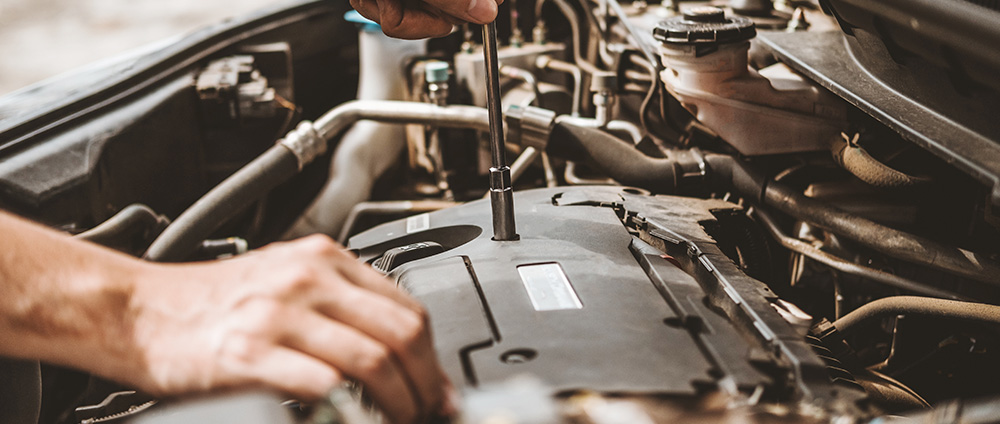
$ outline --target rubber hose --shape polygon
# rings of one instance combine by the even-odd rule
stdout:
[[[624,185],[647,189],[655,193],[672,193],[676,191],[677,175],[676,162],[670,159],[649,157],[617,138],[598,129],[579,127],[563,123],[556,123],[552,130],[545,152],[573,161],[589,163],[613,179]]]
[[[859,179],[872,186],[883,188],[906,188],[918,186],[927,183],[930,179],[913,176],[893,168],[879,161],[873,157],[863,148],[859,146],[854,146],[849,143],[843,143],[834,149],[833,156],[836,162],[846,170]]]
[[[156,239],[143,256],[147,260],[161,262],[172,262],[184,260],[199,247],[202,242],[224,223],[275,187],[298,173],[298,160],[294,154],[282,145],[275,145],[222,182],[188,208]]]
[[[719,187],[730,188],[754,203],[776,209],[797,219],[825,229],[856,242],[868,248],[898,259],[927,266],[988,284],[994,287],[1000,286],[1000,266],[995,261],[967,250],[945,245],[902,231],[894,229],[832,207],[818,200],[805,196],[800,192],[780,183],[770,182],[761,174],[731,156],[719,155],[708,155],[709,175]]]
[[[837,320],[833,324],[839,331],[845,334],[855,331],[868,323],[878,319],[899,315],[914,315],[965,320],[1000,325],[1000,306],[971,302],[967,302],[915,296],[896,296],[879,299],[866,304]]]
[[[148,234],[160,230],[168,224],[168,220],[154,211],[149,207],[143,204],[132,204],[122,209],[110,218],[90,229],[74,236],[78,239],[84,240],[103,245],[113,244],[128,236],[141,232]]]

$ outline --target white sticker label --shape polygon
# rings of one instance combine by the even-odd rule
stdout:
[[[407,234],[424,231],[430,228],[429,216],[428,212],[423,214],[417,215],[407,218],[406,223],[406,230]]]
[[[533,306],[536,311],[544,311],[582,309],[583,305],[566,275],[558,263],[546,263],[544,264],[525,265],[517,267],[519,274]]]

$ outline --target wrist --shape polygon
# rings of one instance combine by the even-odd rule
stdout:
[[[48,341],[55,346],[71,345],[69,351],[62,350],[51,360],[107,377],[129,375],[135,371],[134,325],[138,309],[135,295],[151,265],[113,252],[109,257],[94,261],[87,265],[77,268],[78,273],[72,277],[74,281],[66,297],[54,305],[62,310],[52,327],[58,330],[51,333],[52,339]]]

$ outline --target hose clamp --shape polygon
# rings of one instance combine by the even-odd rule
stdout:
[[[704,155],[696,147],[691,149],[672,152],[671,156],[675,159],[677,172],[677,187],[696,187],[702,184],[706,179],[708,172],[706,161]]]
[[[533,147],[541,151],[545,150],[550,135],[555,122],[556,113],[550,110],[531,106],[523,107],[511,105],[505,114],[508,131],[507,138],[508,142],[514,143],[526,147]]]
[[[297,127],[288,133],[285,137],[277,142],[291,151],[296,157],[298,161],[298,167],[300,171],[308,164],[327,151],[327,144],[325,139],[319,135],[311,121],[302,121]]]

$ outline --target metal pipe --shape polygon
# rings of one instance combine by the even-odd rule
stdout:
[[[325,152],[328,141],[338,136],[358,121],[365,120],[392,123],[416,123],[449,128],[464,128],[486,131],[490,128],[486,109],[470,106],[452,106],[444,107],[423,103],[367,100],[344,103],[323,115],[314,123],[304,121],[273,147],[212,189],[181,215],[153,242],[143,257],[156,261],[171,261],[182,260],[192,253],[212,232],[243,208],[267,193],[271,189],[294,175],[306,165]]]
[[[769,182],[764,175],[731,156],[723,155],[706,155],[705,159],[712,178],[721,186],[731,188],[750,201],[780,211],[798,219],[827,230],[891,257],[955,274],[996,287],[1000,286],[1000,264],[985,256],[954,246],[949,246],[912,234],[891,228],[832,207],[818,200],[805,196],[799,191],[778,182]]]
[[[473,129],[484,132],[489,131],[489,117],[486,110],[479,107],[455,105],[444,107],[426,103],[395,101],[353,101],[342,104],[323,115],[312,124],[318,136],[326,141],[337,136],[356,122],[362,120],[368,120],[386,123],[423,124],[446,128],[458,128]]]
[[[900,315],[918,315],[980,322],[995,325],[1000,325],[1000,306],[971,302],[967,302],[912,296],[895,296],[880,299],[870,302],[851,312],[833,323],[837,330],[845,334],[856,330],[872,320]]]
[[[859,243],[864,246],[902,260],[924,265],[943,270],[995,286],[1000,285],[1000,266],[988,258],[958,247],[945,245],[911,234],[891,228],[828,206],[817,200],[810,198],[781,183],[768,184],[763,194],[763,204],[777,209],[817,226],[831,231]]]
[[[964,299],[962,296],[902,277],[879,270],[854,263],[819,249],[810,244],[784,234],[768,214],[758,209],[753,209],[750,214],[763,224],[766,230],[784,247],[844,273],[855,275],[904,290],[925,295],[953,299]]]
[[[572,52],[575,64],[588,73],[602,72],[595,65],[585,60],[581,53],[581,49],[582,35],[580,31],[579,24],[580,20],[572,6],[564,0],[552,0],[567,20],[570,26],[571,33],[573,40],[573,45]]]
[[[530,86],[535,96],[535,101],[533,102],[536,107],[544,108],[542,101],[542,93],[540,89],[538,81],[532,73],[524,69],[508,65],[503,65],[499,67],[500,73],[510,78],[521,81]]]
[[[533,162],[538,158],[541,152],[535,148],[530,146],[524,148],[521,153],[510,167],[511,169],[511,178],[512,182],[516,182],[520,178],[530,165]]]
[[[495,21],[483,26],[482,31],[484,47],[483,52],[486,71],[490,142],[492,151],[493,165],[490,169],[490,191],[493,219],[494,235],[493,239],[497,241],[509,241],[518,239],[514,215],[513,194],[510,170],[506,163],[503,127],[503,117],[499,79],[499,61],[497,55],[497,43],[496,26]]]
[[[582,85],[583,77],[581,69],[576,65],[546,56],[540,56],[536,61],[536,66],[543,70],[551,70],[570,74],[573,80],[573,93],[571,111],[571,116],[578,117],[580,114],[580,107],[582,100]]]
[[[541,158],[546,182],[546,186],[550,188],[558,186],[558,180],[555,173],[548,154],[543,152],[541,154]]]
[[[660,62],[655,53],[655,49],[646,42],[646,38],[642,37],[640,32],[632,23],[619,2],[616,0],[605,0],[610,7],[619,18],[619,21],[633,39],[633,42],[638,46],[648,62],[660,69]]]

